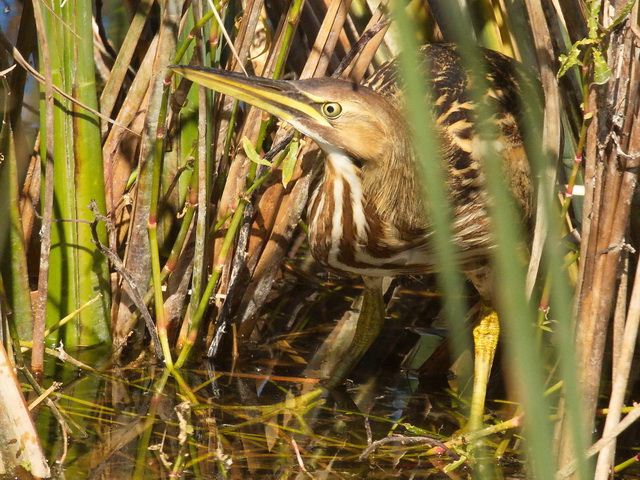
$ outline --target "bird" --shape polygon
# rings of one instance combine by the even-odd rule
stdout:
[[[344,380],[378,335],[385,317],[382,289],[382,277],[433,272],[438,268],[432,243],[434,228],[427,212],[411,132],[419,128],[409,125],[404,114],[405,99],[396,59],[382,66],[362,84],[336,78],[315,78],[299,80],[274,80],[196,66],[171,66],[173,71],[196,83],[264,110],[275,116],[315,142],[325,155],[322,177],[311,194],[307,210],[308,235],[311,254],[320,264],[337,273],[363,276],[364,297],[353,340],[347,352],[324,384],[333,389]],[[489,260],[491,248],[495,247],[489,211],[491,200],[486,188],[481,143],[478,132],[478,107],[470,90],[471,77],[456,46],[451,44],[431,44],[419,48],[420,68],[430,88],[430,106],[439,148],[437,154],[442,163],[452,215],[451,236],[459,254],[460,267],[489,306],[493,304],[494,281]],[[521,126],[526,107],[522,99],[522,78],[516,61],[495,51],[480,49],[486,69],[484,73],[487,87],[482,100],[491,110],[497,136],[492,141],[502,157],[503,172],[525,229],[531,226],[535,193]],[[486,387],[499,332],[499,321],[494,309],[487,307],[474,331],[476,363],[469,424],[476,430],[482,425]]]

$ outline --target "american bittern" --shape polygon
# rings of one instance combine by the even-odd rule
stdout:
[[[333,387],[340,383],[366,351],[379,333],[384,317],[381,282],[383,276],[432,272],[436,267],[430,237],[432,229],[424,204],[409,127],[403,115],[403,97],[393,62],[379,69],[365,86],[342,80],[325,78],[294,81],[277,81],[204,68],[180,66],[171,68],[190,80],[260,108],[291,124],[297,130],[314,140],[326,154],[324,176],[311,196],[307,213],[311,253],[319,262],[335,271],[362,275],[365,286],[363,306],[352,343],[346,356],[329,378],[326,386]],[[453,241],[458,247],[463,269],[484,299],[491,303],[493,281],[488,266],[488,252],[493,246],[485,182],[476,126],[476,107],[468,89],[469,77],[455,48],[449,45],[430,45],[420,50],[431,82],[436,133],[447,178],[447,191],[453,214]],[[484,98],[494,111],[492,118],[500,135],[492,142],[502,151],[504,175],[526,224],[531,218],[533,191],[528,164],[518,123],[521,111],[520,92],[513,60],[495,52],[483,50],[487,70],[486,78],[489,88]],[[479,428],[484,408],[484,395],[499,331],[496,314],[484,315],[474,334],[476,345],[476,366],[470,428]]]

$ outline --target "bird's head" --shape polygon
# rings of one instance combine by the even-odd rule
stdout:
[[[183,66],[173,66],[173,71],[194,82],[262,109],[290,124],[297,130],[314,140],[327,153],[339,153],[347,156],[360,166],[368,165],[375,166],[389,157],[400,132],[405,130],[400,115],[394,107],[381,96],[370,89],[347,81],[329,78],[292,81],[274,80],[257,77],[250,77],[222,70]]]

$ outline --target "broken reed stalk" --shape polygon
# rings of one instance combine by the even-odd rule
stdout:
[[[53,80],[49,49],[40,2],[33,2],[33,8],[39,47],[39,58],[40,68],[45,79],[44,114],[44,140],[42,156],[44,160],[43,196],[41,214],[42,220],[40,250],[40,259],[38,273],[38,286],[36,299],[34,303],[33,346],[31,361],[31,368],[36,376],[42,374],[44,361],[44,334],[46,326],[46,310],[48,290],[48,281],[49,259],[51,244],[51,226],[53,206],[53,160],[54,142],[53,138],[54,126],[54,115]]]
[[[270,186],[263,194],[256,217],[271,219],[264,226],[254,225],[266,241],[263,245],[255,246],[256,240],[250,241],[250,250],[254,252],[248,263],[255,265],[251,273],[251,279],[242,297],[237,312],[239,319],[239,336],[247,339],[253,331],[257,322],[257,313],[266,299],[287,251],[286,246],[302,216],[308,199],[310,184],[318,170],[317,166],[303,166],[304,160],[299,160],[294,175],[295,182],[285,190],[280,184]],[[308,78],[325,75],[328,65],[328,60],[338,41],[338,32],[343,28],[349,3],[333,2],[327,12],[306,61],[300,78]],[[305,155],[313,155],[317,148],[309,144],[300,150],[299,159],[304,159]]]
[[[38,435],[21,392],[21,388],[14,371],[14,365],[0,341],[0,406],[0,437],[3,447],[0,451],[0,475],[14,474],[14,470],[22,468],[27,470],[30,474],[37,478],[49,478],[50,472],[47,461],[40,444]]]
[[[587,131],[585,181],[586,193],[583,217],[580,275],[576,300],[578,312],[577,320],[578,368],[584,401],[585,436],[592,428],[597,402],[606,340],[613,302],[616,297],[617,273],[620,265],[621,251],[626,247],[625,238],[628,227],[631,202],[637,181],[638,159],[634,154],[640,151],[640,126],[637,119],[640,104],[632,93],[640,90],[640,76],[637,66],[639,48],[636,37],[627,25],[622,30],[611,32],[609,56],[616,77],[602,86],[592,85],[587,116],[592,111],[594,118]],[[561,439],[561,466],[569,462],[572,457],[568,432],[564,427]]]
[[[195,308],[189,320],[188,332],[179,340],[181,348],[180,354],[176,365],[180,368],[188,358],[197,338],[198,331],[212,295],[218,289],[223,273],[230,270],[231,253],[235,247],[235,239],[243,219],[245,210],[253,192],[265,182],[272,170],[266,176],[258,174],[257,164],[250,162],[246,166],[246,157],[242,154],[235,159],[229,174],[247,172],[242,174],[246,184],[235,200],[236,205],[229,224],[226,228],[222,242],[216,249],[216,261],[213,266],[213,270],[207,282],[206,287]],[[280,75],[284,68],[284,63],[290,48],[293,37],[293,24],[297,23],[301,10],[302,0],[297,0],[292,3],[287,17],[289,21],[283,33],[282,40],[276,43],[278,49],[271,55],[273,75]],[[243,133],[257,132],[257,139],[254,144],[260,150],[271,120],[262,120],[263,114],[256,109],[252,109],[245,122]],[[225,191],[231,186],[228,181]],[[218,215],[223,214],[219,208]],[[234,127],[232,122],[228,128]],[[238,186],[231,185],[234,190]]]

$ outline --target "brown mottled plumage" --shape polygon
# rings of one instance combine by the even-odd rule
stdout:
[[[315,141],[326,154],[323,177],[313,192],[308,207],[309,238],[312,253],[316,259],[333,270],[363,275],[365,283],[363,306],[354,337],[348,352],[332,373],[327,385],[331,387],[338,385],[362,356],[379,332],[384,318],[380,276],[433,271],[435,261],[430,243],[433,230],[426,212],[409,129],[402,113],[404,99],[393,62],[378,70],[365,86],[334,79],[308,79],[296,81],[279,81],[196,67],[171,67],[191,80],[261,108],[285,121]],[[433,100],[434,128],[440,144],[440,150],[432,153],[444,162],[447,192],[453,212],[452,241],[459,246],[461,267],[486,300],[490,301],[492,280],[487,265],[487,253],[493,246],[488,209],[490,201],[485,186],[482,152],[485,148],[476,131],[476,107],[469,92],[470,79],[455,48],[450,45],[430,45],[421,50],[422,59],[428,67]],[[520,209],[520,218],[526,225],[532,216],[533,190],[519,123],[522,111],[515,62],[496,52],[482,50],[486,66],[487,90],[482,101],[492,108],[497,137],[490,140],[502,156],[505,178]],[[485,336],[492,339],[489,343],[477,342],[476,382],[478,394],[472,402],[473,425],[481,424],[486,381],[497,339],[497,317],[488,314],[480,323],[478,338]],[[415,132],[432,127],[411,125]]]
[[[319,129],[320,145],[330,144],[324,177],[313,196],[308,213],[312,253],[320,262],[335,270],[372,276],[433,271],[434,261],[429,244],[431,227],[426,214],[407,125],[402,114],[404,98],[397,79],[396,67],[393,61],[378,70],[364,87],[334,80],[301,81],[306,92],[318,97],[340,99],[342,114],[332,121],[332,126]],[[475,107],[468,90],[469,78],[454,47],[447,45],[432,45],[422,48],[422,58],[430,67],[436,133],[440,144],[439,155],[448,173],[447,188],[453,211],[453,237],[459,248],[463,268],[475,270],[482,263],[492,245],[480,145],[475,127]],[[504,158],[505,175],[526,223],[531,218],[533,193],[528,164],[518,123],[520,94],[513,61],[495,52],[483,50],[487,66],[487,82],[491,88],[484,97],[488,105],[495,112],[492,119],[496,123],[500,136],[493,142]],[[344,209],[336,216],[335,187],[341,181]],[[358,236],[358,217],[354,197],[362,198],[364,221]],[[343,230],[339,239],[332,239],[333,224],[339,219]],[[336,145],[351,163],[332,152]],[[355,134],[342,135],[347,129]],[[359,196],[357,183],[361,184]]]

